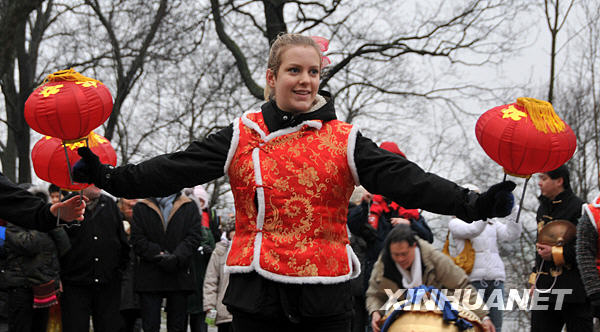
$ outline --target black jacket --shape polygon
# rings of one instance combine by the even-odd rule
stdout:
[[[109,196],[101,195],[96,202],[89,202],[84,215],[85,221],[74,223],[69,227],[65,228],[71,242],[71,249],[60,259],[61,269],[61,278],[64,283],[70,283],[80,285],[91,285],[120,281],[122,273],[125,269],[129,258],[129,248],[120,213],[116,204]]]
[[[483,219],[475,209],[476,194],[434,174],[428,173],[412,162],[393,153],[379,148],[376,144],[359,133],[356,140],[354,159],[360,182],[369,192],[385,196],[407,208],[420,208],[436,213],[454,215],[468,221]],[[163,197],[179,191],[183,188],[205,183],[224,175],[224,168],[233,134],[233,126],[229,126],[199,142],[193,142],[186,150],[156,157],[136,165],[127,165],[115,168],[103,166],[92,181],[98,186],[119,197]],[[230,282],[223,302],[233,311],[239,310],[249,313],[259,313],[263,315],[278,314],[283,310],[286,316],[323,316],[349,313],[352,309],[350,282],[322,285],[293,285],[278,283],[262,278],[255,272],[230,275]],[[336,118],[333,102],[330,98],[326,105],[312,112],[293,115],[279,110],[273,101],[262,104],[262,113],[269,132],[295,126],[303,121],[316,119],[326,122]]]
[[[384,195],[406,208],[419,208],[435,213],[453,215],[467,221],[484,219],[475,209],[476,195],[448,180],[424,171],[416,164],[391,152],[381,149],[373,142],[359,133],[357,137],[354,158],[360,182],[370,193]],[[233,133],[232,125],[229,126],[199,142],[192,142],[186,150],[155,157],[136,165],[130,164],[115,168],[103,166],[94,182],[97,186],[119,197],[163,197],[177,192],[184,188],[208,182],[224,175],[224,168]],[[303,121],[314,119],[328,121],[336,118],[333,103],[330,99],[327,104],[318,110],[293,116],[289,116],[277,108],[274,102],[267,102],[261,107],[266,124],[270,132],[297,125]]]
[[[7,257],[5,270],[6,284],[7,287],[29,287],[42,284],[52,280],[58,281],[60,268],[59,257],[69,250],[70,246],[69,240],[65,231],[61,228],[56,228],[47,233],[34,230],[29,230],[12,224],[8,224],[6,234],[7,239],[5,244]]]
[[[134,251],[141,258],[136,269],[134,289],[139,292],[176,291],[192,291],[194,287],[194,278],[189,269],[191,257],[199,246],[202,239],[202,229],[201,218],[195,204],[187,197],[181,195],[176,198],[165,229],[163,225],[163,218],[155,198],[150,198],[139,201],[133,208],[133,221],[131,229],[131,241]],[[166,270],[159,266],[157,256],[161,251],[173,254],[177,257],[176,268],[172,271]]]
[[[35,229],[43,231],[49,230],[55,227],[57,220],[50,212],[50,204],[46,203],[40,198],[19,187],[13,183],[0,172],[0,218],[16,225],[31,229]]]
[[[540,204],[538,208],[536,217],[539,228],[540,223],[545,224],[553,220],[563,219],[571,222],[576,225],[581,217],[583,201],[578,197],[570,189],[561,192],[553,201],[543,196],[539,197]],[[564,301],[572,303],[577,302],[586,302],[586,296],[584,288],[577,265],[575,249],[575,239],[563,246],[563,255],[565,262],[562,273],[557,279],[553,289],[573,289],[573,294],[565,296]],[[548,289],[552,285],[554,278],[548,273],[551,267],[555,266],[552,261],[544,261],[542,271],[546,273],[540,274],[536,287],[540,289]],[[543,259],[536,252],[536,263],[534,273],[538,270]],[[550,296],[551,301],[556,301],[556,296]]]

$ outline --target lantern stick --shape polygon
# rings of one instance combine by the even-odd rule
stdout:
[[[531,177],[527,177],[523,188],[521,197],[519,205],[519,207],[515,221],[515,223],[518,223],[520,216],[525,194],[528,182],[530,178]]]
[[[71,167],[70,162],[66,145],[64,139],[62,143],[65,154],[67,164],[68,168],[68,173],[70,181],[71,184],[75,184],[74,183],[71,173]]]

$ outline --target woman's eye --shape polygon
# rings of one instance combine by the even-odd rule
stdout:
[[[310,74],[314,75],[318,75],[319,74],[319,70],[317,69],[311,69],[310,72]]]
[[[293,73],[295,73],[299,72],[298,68],[290,68],[289,71]]]

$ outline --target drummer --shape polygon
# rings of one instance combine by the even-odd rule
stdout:
[[[371,325],[374,332],[381,331],[378,323],[385,313],[382,308],[388,300],[387,289],[395,293],[399,289],[410,289],[422,285],[435,287],[439,289],[462,290],[463,294],[470,291],[469,303],[477,304],[477,290],[469,283],[469,279],[465,272],[452,261],[449,257],[437,250],[429,243],[416,237],[409,225],[398,225],[387,235],[382,253],[373,268],[366,296],[366,306],[371,318]],[[473,311],[481,320],[487,332],[495,332],[495,328],[483,307],[474,307]]]
[[[562,246],[536,243],[536,257],[534,270],[529,280],[532,285],[533,295],[538,297],[543,296],[544,304],[548,304],[547,310],[531,310],[531,331],[561,331],[566,324],[567,332],[582,331],[592,331],[593,327],[591,308],[587,299],[584,288],[577,265],[575,251],[575,241],[570,241]],[[541,193],[536,217],[539,233],[545,225],[554,220],[560,219],[569,221],[576,225],[581,215],[583,201],[571,190],[569,170],[565,164],[552,171],[538,174],[538,183]],[[561,305],[557,308],[558,295],[552,292],[551,289],[572,290],[569,294],[565,295]],[[549,303],[544,301],[549,298]]]

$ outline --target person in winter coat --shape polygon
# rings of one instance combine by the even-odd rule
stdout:
[[[273,42],[268,60],[266,102],[261,107],[246,112],[228,126],[199,142],[193,142],[186,150],[153,158],[138,165],[128,165],[112,168],[102,164],[89,148],[81,148],[77,151],[83,158],[73,167],[73,176],[78,182],[92,182],[115,195],[123,197],[162,196],[227,175],[233,192],[236,215],[236,233],[224,268],[230,272],[230,282],[224,300],[233,316],[234,329],[239,332],[245,331],[317,328],[325,332],[347,331],[352,313],[350,280],[360,274],[360,266],[349,244],[346,225],[348,200],[355,186],[361,184],[370,192],[384,195],[409,208],[421,208],[436,213],[455,215],[468,221],[508,215],[512,206],[514,183],[504,182],[490,187],[489,191],[480,195],[461,187],[450,181],[424,171],[417,165],[397,155],[381,149],[370,140],[359,133],[357,127],[336,119],[333,99],[327,92],[319,91],[322,57],[319,46],[312,38],[296,34],[282,34]]]
[[[586,295],[577,264],[575,249],[575,240],[560,246],[552,246],[536,242],[536,258],[533,273],[530,277],[530,281],[533,285],[533,297],[543,295],[546,301],[540,302],[548,306],[548,310],[531,310],[531,331],[562,331],[564,324],[568,332],[578,331],[593,331],[593,320],[591,307]],[[575,195],[570,186],[570,176],[568,166],[564,165],[554,170],[546,173],[540,173],[538,183],[541,193],[536,218],[538,225],[538,232],[548,223],[554,220],[566,220],[577,225],[581,216],[583,201]],[[552,289],[563,290],[569,290],[568,294],[551,293]],[[561,306],[556,306],[559,302],[559,296],[564,296],[561,300]]]
[[[205,312],[203,308],[203,287],[206,269],[215,246],[215,242],[211,230],[204,225],[211,225],[205,219],[210,218],[208,212],[204,213],[202,209],[205,203],[197,197],[195,188],[185,188],[182,192],[197,205],[202,218],[202,241],[197,249],[191,257],[190,270],[194,277],[195,283],[194,292],[188,296],[188,306],[187,310],[189,315],[189,324],[191,332],[206,332],[208,328],[205,319]]]
[[[194,277],[191,273],[189,268],[192,255],[196,251],[202,240],[201,219],[196,206],[191,200],[180,193],[165,197],[141,199],[134,207],[131,240],[134,251],[139,257],[139,262],[135,274],[135,289],[139,296],[143,330],[147,332],[156,332],[160,331],[161,313],[161,306],[163,298],[167,298],[167,331],[172,332],[182,332],[186,330],[188,296],[194,289]]]
[[[59,257],[69,250],[70,246],[68,237],[62,228],[54,228],[47,233],[34,230],[29,230],[9,223],[7,229],[6,249],[7,257],[5,270],[6,282],[5,286],[8,288],[9,330],[26,332],[33,331],[45,332],[48,319],[48,310],[50,306],[57,304],[57,297],[60,280],[59,274],[60,270]]]
[[[389,298],[387,291],[395,292],[400,289],[409,289],[423,285],[436,287],[437,289],[460,290],[464,294],[469,290],[470,298],[469,303],[474,304],[478,303],[476,289],[471,285],[465,272],[452,261],[449,257],[435,249],[431,244],[415,236],[413,232],[408,225],[397,225],[388,235],[384,244],[384,249],[373,269],[369,282],[369,287],[366,294],[366,302],[367,310],[371,316],[371,326],[374,332],[379,332],[380,328],[378,323],[385,313],[382,309]],[[495,332],[494,327],[487,315],[487,311],[482,306],[472,310],[483,322],[487,332]]]
[[[235,234],[235,219],[231,218],[220,225],[224,235],[221,240],[217,243],[208,265],[204,282],[204,298],[203,303],[205,312],[208,313],[211,309],[215,309],[217,313],[215,322],[219,332],[229,332],[233,331],[231,326],[232,316],[222,302],[229,282],[229,273],[224,270],[225,262],[228,249]]]
[[[199,207],[200,213],[202,217],[202,223],[203,227],[209,229],[212,234],[214,241],[219,241],[222,233],[220,229],[220,216],[218,216],[216,210],[209,206],[209,196],[208,194],[202,185],[198,185],[192,188],[192,195],[187,195],[197,198],[195,200]]]
[[[464,248],[465,240],[470,240],[475,253],[475,259],[472,271],[469,275],[469,279],[474,286],[479,290],[483,290],[483,300],[487,302],[490,297],[494,294],[494,298],[499,298],[504,299],[504,292],[505,270],[504,264],[500,256],[497,241],[510,242],[515,241],[519,238],[522,228],[521,224],[515,222],[518,206],[514,206],[512,214],[505,218],[504,224],[499,218],[489,219],[486,221],[476,221],[472,223],[466,223],[460,219],[454,218],[448,223],[448,228],[453,237],[457,252],[461,252]],[[490,306],[489,311],[489,315],[495,327],[497,332],[500,332],[502,327],[502,311],[496,306]],[[472,190],[480,191],[476,186],[469,184],[464,186]]]
[[[92,185],[82,190],[90,199],[85,212],[85,221],[80,223],[74,223],[69,227],[64,227],[71,243],[71,248],[60,260],[63,291],[61,298],[61,308],[63,332],[73,332],[88,331],[91,316],[94,332],[111,332],[118,331],[122,323],[120,313],[121,283],[122,273],[126,268],[129,257],[129,247],[118,207],[112,198],[101,193],[100,189]]]
[[[36,229],[42,231],[46,231],[56,227],[57,219],[60,210],[60,219],[66,223],[75,220],[83,220],[86,197],[81,202],[81,198],[77,196],[63,202],[52,204],[46,202],[13,183],[0,172],[0,218],[16,225],[31,229]]]
[[[140,330],[140,320],[139,299],[138,295],[134,291],[134,275],[137,264],[137,257],[130,246],[129,256],[129,260],[126,268],[123,272],[121,284],[121,294],[120,311],[123,323],[120,332],[132,332]],[[133,206],[137,203],[137,199],[129,199],[121,198],[117,201],[117,205],[123,217],[122,223],[130,245],[131,225],[133,221]]]
[[[600,210],[600,195],[592,202],[583,206],[583,214],[577,225],[576,246],[576,257],[583,284],[588,298],[592,307],[594,317],[600,318],[600,244],[599,240]]]

